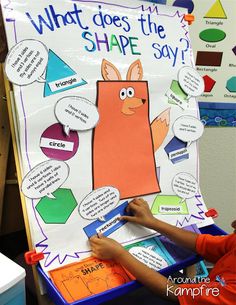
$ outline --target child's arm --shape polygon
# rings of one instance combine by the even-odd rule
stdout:
[[[135,258],[118,243],[111,239],[99,235],[99,237],[95,236],[90,238],[90,242],[92,250],[92,255],[100,259],[111,259],[122,265],[125,268],[140,282],[155,293],[167,299],[167,278],[163,276],[157,272],[149,268]],[[168,299],[178,302],[178,298],[174,294],[169,291],[168,295]],[[169,282],[169,288],[173,293],[178,286]]]
[[[162,221],[156,219],[152,214],[148,205],[144,200],[140,198],[141,199],[135,199],[130,202],[126,210],[134,216],[122,216],[121,219],[131,222],[139,224],[146,227],[154,230],[167,237],[179,245],[189,249],[196,252],[196,242],[198,234],[178,228]]]

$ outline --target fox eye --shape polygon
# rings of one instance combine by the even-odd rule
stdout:
[[[120,99],[123,100],[125,100],[127,96],[127,92],[125,88],[123,88],[120,90],[120,94],[118,95],[120,95]]]
[[[127,89],[127,95],[130,99],[131,98],[135,95],[133,94],[135,93],[134,88],[130,87],[128,88]]]

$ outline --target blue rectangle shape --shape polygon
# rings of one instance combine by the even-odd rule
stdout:
[[[126,213],[126,208],[128,204],[128,201],[125,201],[125,202],[118,206],[107,214],[107,215],[104,216],[105,221],[96,220],[87,226],[83,228],[83,229],[85,233],[88,237],[89,238],[92,236],[97,234],[99,232],[95,231],[100,227],[104,225],[112,219],[119,215],[121,216],[128,215],[127,211]],[[108,236],[126,223],[127,222],[123,220],[119,220],[118,222],[113,225],[111,223],[111,227],[101,234],[105,235],[103,236]]]

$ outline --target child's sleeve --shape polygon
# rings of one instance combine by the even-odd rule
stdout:
[[[235,248],[236,238],[236,234],[232,234],[225,236],[214,236],[206,234],[200,234],[197,239],[196,246],[196,250],[198,254],[199,254],[205,259],[210,262],[215,263],[225,254],[230,251],[234,246]]]
[[[235,304],[235,285],[229,286],[231,285],[223,286],[219,283],[211,282],[208,284],[201,283],[197,284],[187,284],[179,285],[178,298],[180,305],[231,305]]]

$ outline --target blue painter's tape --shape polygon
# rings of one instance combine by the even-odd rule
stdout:
[[[209,102],[199,102],[200,115],[202,123],[206,126],[223,127],[236,127],[236,103],[229,103]]]
[[[184,8],[188,9],[188,13],[191,14],[193,12],[194,8],[194,4],[192,0],[176,0],[175,2],[174,0],[173,6],[181,7]]]
[[[198,102],[200,110],[201,109],[214,109],[231,110],[236,110],[236,103],[230,103],[214,102]]]
[[[98,233],[102,233],[104,236],[108,236],[126,223],[127,222],[122,220],[122,221],[118,220],[118,217],[126,215],[130,215],[126,212],[126,208],[128,204],[128,200],[111,211],[105,216],[104,217],[105,221],[103,221],[97,220],[85,227],[83,229],[85,233],[88,237],[89,238],[94,235]]]
[[[146,1],[151,2],[157,4],[166,4],[167,0],[143,0]]]

